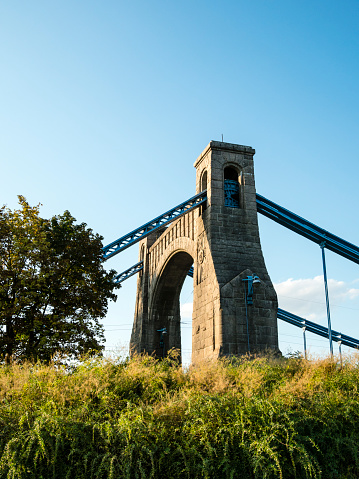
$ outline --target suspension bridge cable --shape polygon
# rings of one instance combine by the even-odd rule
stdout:
[[[298,234],[324,247],[358,264],[359,264],[359,247],[331,233],[273,202],[258,194],[256,195],[257,211],[265,216]]]

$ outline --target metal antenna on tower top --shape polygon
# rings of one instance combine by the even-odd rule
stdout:
[[[223,132],[222,134],[222,143],[223,141]]]

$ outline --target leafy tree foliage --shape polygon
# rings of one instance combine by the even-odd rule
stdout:
[[[99,351],[103,350],[104,332],[99,320],[106,315],[108,299],[117,300],[113,290],[118,287],[113,281],[115,271],[106,272],[102,263],[102,237],[92,232],[84,223],[78,224],[68,211],[49,220],[39,217],[39,206],[31,207],[23,196],[18,196],[21,209],[12,211],[4,206],[0,210],[0,357],[8,362],[12,358],[18,360],[27,359],[48,361],[57,352],[74,358],[90,351]]]

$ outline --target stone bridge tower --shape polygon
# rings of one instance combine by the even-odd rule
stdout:
[[[258,229],[253,159],[255,151],[252,147],[212,141],[195,162],[197,193],[207,189],[207,203],[177,219],[167,228],[155,232],[140,242],[140,258],[145,264],[138,278],[135,316],[131,340],[131,352],[145,352],[159,356],[172,348],[181,348],[180,327],[180,292],[185,278],[191,266],[194,266],[193,285],[192,362],[205,358],[256,352],[270,348],[278,351],[277,314],[277,297],[266,268],[261,248]],[[164,328],[168,332],[161,337],[159,330]]]

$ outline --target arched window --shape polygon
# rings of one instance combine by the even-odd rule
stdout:
[[[226,167],[224,170],[224,202],[225,206],[235,208],[240,208],[239,193],[239,188],[238,173],[236,169],[232,167]]]
[[[203,191],[207,189],[207,172],[206,170],[202,173],[201,184],[201,191]]]
[[[141,247],[140,254],[140,261],[144,262],[145,254],[145,246],[144,243]],[[139,273],[139,277],[142,278],[143,274],[143,268]]]
[[[205,170],[202,174],[200,184],[201,189],[200,190],[201,192],[205,190],[207,190],[207,171]],[[201,209],[200,214],[204,211],[206,210],[207,204],[207,200],[204,204],[203,202]]]

